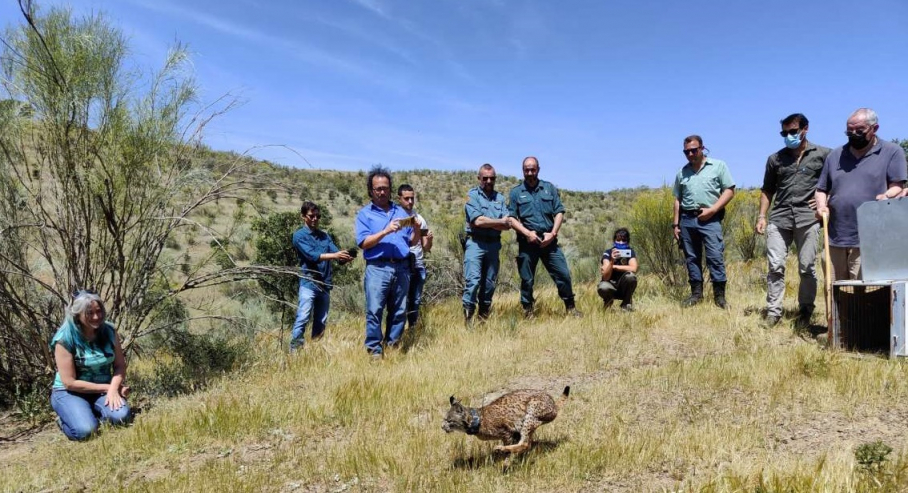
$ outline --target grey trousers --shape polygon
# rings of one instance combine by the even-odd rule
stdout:
[[[767,316],[781,316],[785,287],[784,275],[787,254],[792,242],[796,244],[798,252],[798,268],[800,279],[798,294],[798,300],[800,307],[812,310],[817,290],[816,258],[820,224],[816,223],[809,226],[792,229],[782,229],[769,222],[766,228],[766,243],[768,264],[767,283]]]

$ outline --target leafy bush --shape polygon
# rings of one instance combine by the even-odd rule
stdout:
[[[759,198],[761,193],[759,189],[737,190],[735,196],[726,208],[726,217],[723,223],[724,235],[726,239],[726,256],[735,251],[739,255],[741,260],[750,261],[755,259],[765,251],[765,242],[762,236],[757,234],[755,227],[759,213]]]
[[[634,201],[630,213],[630,226],[633,244],[637,253],[640,264],[640,272],[656,274],[666,286],[680,286],[686,283],[686,273],[683,262],[683,255],[672,233],[674,199],[671,188],[664,186],[660,188],[641,192]]]
[[[188,393],[205,387],[215,378],[238,368],[245,360],[251,349],[251,341],[246,339],[231,338],[213,333],[201,334],[194,334],[182,328],[178,328],[165,331],[157,360],[150,376],[133,378],[136,391],[150,397],[171,396]]]

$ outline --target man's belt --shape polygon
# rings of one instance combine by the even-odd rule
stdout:
[[[367,260],[367,264],[370,263],[390,263],[394,264],[407,262],[409,259],[408,257],[397,259],[399,258],[395,258],[381,257],[379,258]]]
[[[466,233],[466,237],[474,240],[475,241],[493,242],[500,241],[500,236],[498,237],[493,236],[489,235],[478,235],[474,233]]]

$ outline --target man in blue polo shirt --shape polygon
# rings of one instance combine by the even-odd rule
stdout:
[[[331,261],[336,261],[342,264],[350,261],[354,258],[346,251],[340,251],[328,234],[318,228],[321,216],[319,207],[314,203],[307,201],[302,204],[300,212],[305,224],[294,233],[292,239],[301,267],[302,275],[299,282],[298,295],[298,309],[296,319],[292,329],[289,348],[292,354],[304,345],[305,327],[312,318],[312,340],[320,339],[325,329],[330,305],[330,291],[332,287],[332,270]]]
[[[706,157],[701,136],[695,135],[685,137],[683,151],[688,161],[677,174],[673,189],[674,201],[673,210],[674,216],[673,231],[675,239],[682,242],[692,295],[682,302],[682,307],[689,307],[701,303],[703,296],[703,280],[702,263],[704,246],[707,265],[713,285],[714,303],[721,308],[726,309],[726,274],[724,260],[724,242],[721,223],[725,213],[724,208],[734,196],[735,184],[724,161]]]
[[[496,173],[493,166],[487,163],[480,167],[478,177],[479,185],[469,190],[467,201],[464,208],[466,237],[463,268],[465,283],[462,301],[466,327],[470,327],[473,315],[478,305],[478,316],[481,321],[489,317],[493,297],[496,287],[500,262],[499,255],[501,247],[501,231],[509,230],[508,211],[504,196],[495,190]]]
[[[846,122],[846,133],[848,144],[835,148],[827,157],[817,183],[815,198],[817,209],[816,214],[819,219],[826,213],[829,217],[829,237],[831,268],[833,280],[861,279],[860,243],[857,224],[857,209],[862,203],[875,200],[884,200],[899,196],[908,174],[904,150],[897,144],[882,140],[877,137],[879,127],[877,114],[870,108],[862,108],[855,111]]]
[[[375,360],[382,357],[384,347],[398,347],[405,327],[410,274],[409,254],[411,246],[421,241],[419,229],[413,225],[414,219],[401,207],[391,201],[392,180],[389,170],[377,165],[371,169],[367,177],[367,191],[372,201],[358,212],[355,223],[355,234],[357,243],[362,250],[366,266],[364,285],[366,308],[366,326],[365,347]],[[383,313],[387,308],[386,332],[382,332]]]
[[[570,273],[565,257],[557,242],[557,237],[563,221],[565,210],[556,188],[551,183],[537,178],[540,168],[538,160],[534,157],[526,157],[522,165],[524,181],[510,190],[508,206],[511,226],[518,234],[518,254],[517,261],[519,274],[521,279],[520,298],[526,318],[534,317],[534,302],[533,291],[536,269],[540,259],[555,283],[559,297],[563,300],[568,314],[580,318],[582,313],[576,309]]]

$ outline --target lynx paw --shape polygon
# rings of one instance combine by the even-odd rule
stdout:
[[[508,447],[504,445],[498,445],[493,448],[494,452],[505,453],[505,454],[510,453],[510,451]]]

